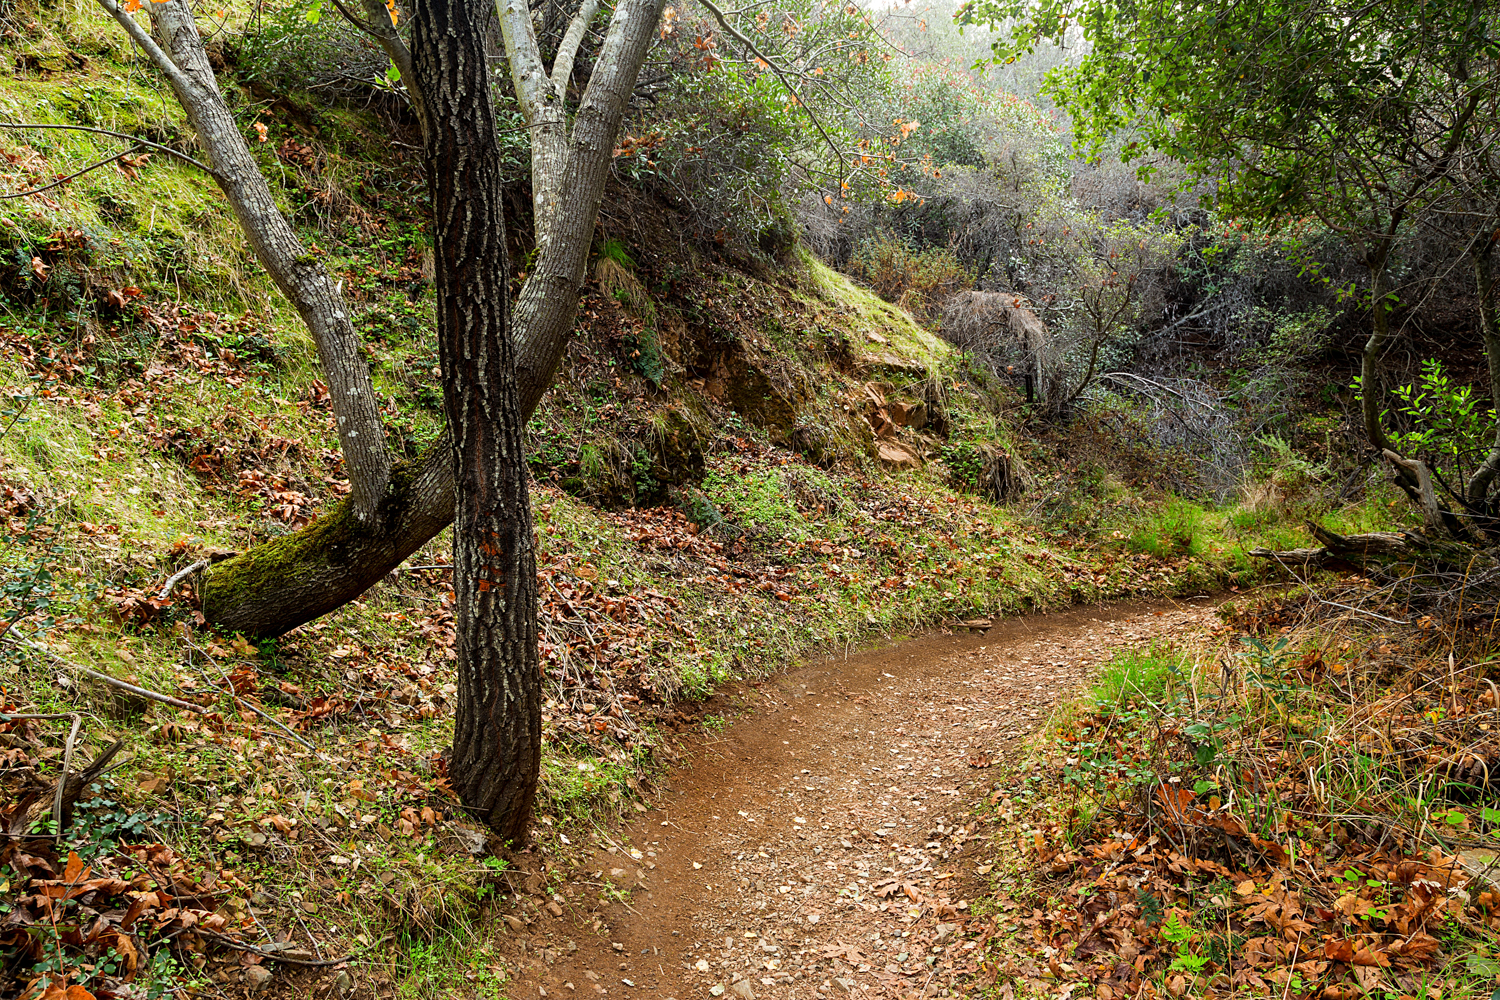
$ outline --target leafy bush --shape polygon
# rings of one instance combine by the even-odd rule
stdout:
[[[350,95],[385,86],[389,57],[373,42],[330,9],[327,16],[303,3],[268,3],[252,29],[236,40],[234,53],[244,75],[281,91],[295,91],[315,87],[321,90]]]
[[[797,224],[788,207],[814,188],[836,158],[828,142],[849,149],[856,138],[843,118],[851,99],[881,85],[890,76],[884,62],[870,59],[871,48],[880,44],[866,12],[852,5],[824,5],[811,0],[792,0],[776,9],[752,8],[729,15],[760,52],[784,65],[815,66],[817,86],[804,86],[794,99],[766,63],[690,5],[665,17],[657,54],[669,76],[653,93],[653,104],[629,125],[617,151],[616,169],[680,208],[688,218],[692,237],[776,259],[784,258],[796,243]]]
[[[974,273],[962,264],[951,248],[915,249],[905,240],[886,230],[868,237],[861,242],[849,264],[850,272],[865,281],[884,299],[917,314],[933,317],[944,298],[973,285]]]
[[[1435,476],[1457,491],[1462,491],[1464,482],[1483,460],[1493,442],[1497,416],[1487,400],[1476,394],[1472,386],[1455,382],[1437,358],[1423,361],[1421,374],[1416,381],[1396,388],[1393,393],[1400,402],[1395,411],[1408,429],[1392,434],[1398,450],[1409,457],[1417,457],[1428,463]]]
[[[967,442],[953,442],[942,446],[940,450],[941,457],[949,471],[951,480],[955,486],[968,492],[978,492],[985,465],[984,458],[972,444]]]

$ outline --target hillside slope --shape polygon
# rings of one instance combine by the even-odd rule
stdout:
[[[101,988],[127,973],[146,988],[199,978],[257,986],[261,958],[221,947],[223,934],[248,942],[289,934],[306,954],[365,956],[355,988],[397,983],[410,995],[452,996],[496,987],[506,971],[485,946],[510,887],[482,832],[461,821],[444,779],[454,686],[447,542],[441,537],[357,602],[276,642],[256,646],[205,628],[186,583],[163,595],[167,577],[207,553],[239,549],[306,524],[347,488],[315,355],[291,308],[269,288],[209,178],[167,157],[136,154],[50,189],[0,203],[0,375],[7,401],[0,443],[0,481],[9,531],[0,570],[12,612],[2,664],[9,712],[50,718],[0,722],[16,775],[5,813],[17,831],[52,819],[34,791],[123,740],[112,770],[84,791],[66,840],[0,893],[16,912],[32,912],[38,879],[67,877],[69,848],[123,886],[167,877],[203,890],[125,944],[12,934],[6,973],[17,983],[56,969]],[[616,185],[598,234],[596,263],[563,374],[531,424],[542,576],[546,771],[537,850],[546,866],[566,863],[569,843],[616,811],[637,808],[676,728],[723,722],[711,693],[727,677],[758,677],[813,649],[852,647],[958,620],[1130,594],[1199,590],[1253,572],[1222,517],[1178,543],[1054,539],[1024,512],[972,496],[988,449],[1027,452],[1008,427],[1017,403],[910,316],[797,250],[779,261],[682,243],[670,207]],[[230,89],[280,200],[353,301],[394,444],[410,459],[437,434],[440,411],[420,178],[399,106],[356,109],[249,85]],[[74,7],[16,13],[0,48],[0,115],[30,123],[97,127],[191,149],[181,111],[101,15]],[[6,129],[0,135],[8,191],[36,188],[128,148],[128,142],[93,132]],[[189,704],[176,709],[88,677],[90,669]],[[525,215],[511,237],[525,266]],[[134,852],[140,843],[170,844],[169,855]]]

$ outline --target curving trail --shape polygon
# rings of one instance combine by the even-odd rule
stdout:
[[[1059,700],[1086,683],[1112,649],[1195,632],[1213,624],[1212,601],[1121,603],[1003,621],[983,635],[937,634],[859,656],[810,662],[763,683],[721,693],[706,711],[743,715],[721,734],[695,738],[652,809],[585,867],[587,881],[548,885],[540,872],[527,879],[520,912],[530,921],[506,948],[523,969],[505,990],[511,998],[625,996],[789,1000],[851,995],[872,998],[965,995],[967,895],[984,890],[978,855],[997,827],[973,827],[974,807],[988,792],[1016,741],[1044,722]],[[611,887],[629,892],[622,901],[600,900]]]

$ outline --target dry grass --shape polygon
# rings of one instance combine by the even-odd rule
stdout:
[[[1092,693],[1060,721],[1048,751],[1061,790],[1038,802],[1030,847],[1050,877],[1040,896],[1049,902],[1036,934],[1051,969],[1032,968],[1039,980],[1065,962],[1073,975],[1094,983],[1100,997],[1154,993],[1226,996],[1272,991],[1286,997],[1422,996],[1430,988],[1446,996],[1489,995],[1500,909],[1490,870],[1500,844],[1500,691],[1492,679],[1491,635],[1433,623],[1399,627],[1350,610],[1313,617],[1303,594],[1230,612],[1220,634],[1190,644],[1120,653]]]
[[[1012,368],[1034,375],[1040,385],[1049,343],[1047,330],[1024,297],[1013,293],[966,291],[951,296],[944,304],[941,333],[948,342],[981,358],[997,371]]]

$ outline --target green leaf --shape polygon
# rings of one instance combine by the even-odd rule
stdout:
[[[305,17],[308,23],[315,25],[320,21],[324,0],[313,0],[306,12]]]
[[[400,70],[392,60],[387,69],[385,75],[385,79],[387,83],[393,86],[399,82],[400,78]]]

